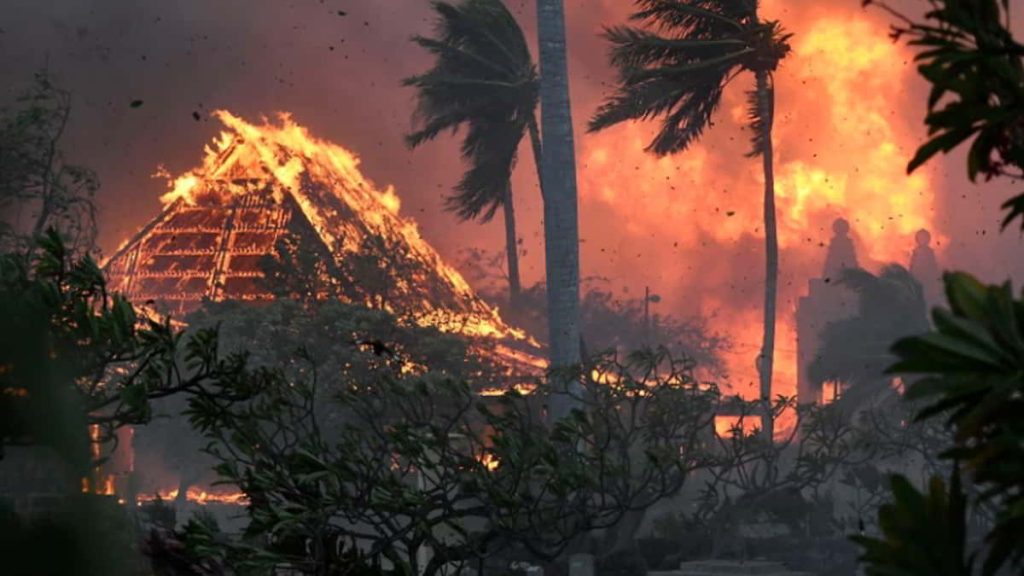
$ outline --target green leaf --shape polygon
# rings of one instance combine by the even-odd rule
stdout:
[[[930,140],[920,147],[914,157],[909,163],[907,167],[907,173],[910,174],[934,156],[940,152],[948,152],[967,139],[975,132],[975,127],[967,125],[966,127],[962,126],[944,133]]]

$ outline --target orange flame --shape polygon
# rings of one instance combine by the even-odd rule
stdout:
[[[766,0],[762,6],[767,17],[777,16],[794,33],[793,54],[781,65],[776,78],[775,177],[781,263],[773,394],[795,395],[797,375],[795,306],[809,279],[820,275],[833,219],[843,217],[850,221],[862,267],[891,262],[907,265],[916,230],[930,228],[941,251],[947,240],[936,228],[934,175],[924,169],[908,177],[904,167],[923,136],[914,119],[896,111],[920,104],[912,99],[916,78],[910,50],[889,40],[887,24],[861,12],[858,7],[796,10],[786,0]],[[735,348],[725,357],[731,390],[750,399],[758,394],[756,365],[763,329],[763,259],[762,174],[759,160],[743,160],[741,153],[749,138],[743,89],[727,89],[715,126],[687,152],[660,159],[643,152],[656,127],[653,122],[629,124],[583,138],[579,149],[583,236],[596,245],[608,237],[601,220],[612,217],[622,239],[616,244],[602,244],[589,272],[661,284],[665,311],[709,316],[712,329],[731,336]]]
[[[478,456],[478,460],[488,471],[492,471],[496,470],[500,466],[500,462],[499,458],[490,452],[484,452]]]
[[[715,434],[722,438],[731,438],[735,436],[737,431],[741,431],[745,435],[753,435],[760,427],[761,423],[758,417],[749,415],[744,417],[728,415],[717,415],[714,420]]]
[[[423,302],[424,311],[415,318],[417,323],[467,335],[524,340],[536,345],[525,333],[504,323],[497,310],[483,304],[460,274],[440,258],[422,238],[415,221],[399,216],[401,203],[392,186],[379,190],[361,174],[357,156],[343,147],[312,137],[307,129],[295,123],[288,114],[280,114],[278,124],[272,124],[265,119],[261,125],[250,124],[227,111],[220,110],[213,113],[227,128],[206,150],[202,165],[177,177],[161,172],[169,181],[169,190],[160,200],[166,204],[177,202],[195,204],[208,195],[246,192],[248,183],[274,181],[273,191],[279,198],[287,191],[297,202],[303,213],[326,243],[340,254],[357,252],[366,233],[350,223],[325,220],[323,209],[313,199],[304,183],[311,181],[322,183],[348,207],[358,214],[371,233],[402,241],[419,261],[428,263],[457,292],[457,297],[473,304],[473,314],[453,314],[427,301]]]
[[[248,502],[244,493],[238,492],[208,492],[199,488],[192,487],[187,490],[186,495],[186,499],[190,502],[201,505],[205,505],[213,503],[235,505],[244,505]],[[137,496],[137,505],[158,500],[171,501],[176,500],[179,494],[179,489],[171,489],[169,490],[159,490],[154,494]]]
[[[80,487],[82,493],[110,496],[115,494],[115,479],[114,475],[105,473],[102,466],[97,466],[90,472],[89,476],[80,479]],[[91,456],[94,461],[98,461],[102,453],[101,430],[98,425],[89,425],[88,430],[90,442],[90,450]]]

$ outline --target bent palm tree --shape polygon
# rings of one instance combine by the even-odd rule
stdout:
[[[454,132],[465,126],[467,130],[460,150],[469,167],[445,206],[464,220],[490,221],[500,207],[504,213],[510,293],[510,304],[518,304],[521,290],[513,196],[510,181],[521,139],[529,131],[537,165],[540,170],[540,141],[535,115],[538,99],[538,75],[523,33],[515,19],[500,0],[466,0],[458,4],[435,2],[433,6],[438,15],[436,38],[416,37],[412,40],[436,57],[434,67],[426,73],[406,79],[403,84],[417,89],[416,130],[406,140],[411,147],[416,147],[446,131]]]
[[[619,71],[619,84],[615,93],[599,108],[589,127],[591,131],[597,131],[627,120],[662,118],[660,130],[646,150],[661,156],[683,151],[704,132],[720,102],[725,87],[742,72],[752,72],[757,86],[749,95],[751,128],[753,132],[751,156],[762,156],[764,176],[764,211],[766,254],[766,280],[763,342],[758,362],[761,398],[766,404],[770,402],[774,351],[778,258],[771,136],[774,114],[773,74],[779,63],[789,52],[788,39],[778,22],[759,20],[756,0],[635,0],[638,10],[630,20],[653,26],[656,32],[643,27],[620,26],[606,29],[606,37],[612,42],[611,62]],[[772,437],[771,418],[763,418],[766,435]]]
[[[886,388],[889,378],[886,372],[898,358],[892,351],[893,344],[904,338],[925,333],[929,330],[927,307],[923,289],[918,280],[904,267],[894,264],[885,267],[878,276],[861,269],[845,269],[838,282],[854,291],[858,297],[857,315],[830,323],[823,329],[817,354],[808,367],[808,373],[813,383],[820,388],[826,382],[835,382],[849,386],[846,402],[855,406],[865,399]]]

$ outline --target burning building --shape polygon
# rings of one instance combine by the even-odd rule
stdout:
[[[496,309],[478,297],[468,283],[420,235],[415,222],[399,215],[400,202],[393,189],[379,190],[359,172],[357,156],[341,147],[315,138],[284,114],[277,123],[251,124],[223,110],[215,114],[226,128],[206,150],[201,166],[170,180],[170,189],[163,197],[163,210],[118,249],[105,264],[111,290],[121,293],[131,301],[180,318],[200,308],[204,302],[230,300],[261,304],[283,297],[309,302],[333,298],[391,312],[400,323],[437,329],[467,337],[471,354],[484,356],[507,371],[507,385],[529,387],[545,366],[539,345],[523,331],[508,325]],[[193,502],[236,502],[238,494],[205,493],[200,486],[156,490],[162,498],[179,500],[179,490]]]
[[[170,190],[163,198],[164,210],[117,251],[105,265],[111,288],[138,304],[149,303],[162,312],[181,315],[196,309],[206,300],[268,301],[282,295],[299,298],[337,298],[389,311],[405,321],[471,337],[493,338],[500,342],[496,349],[507,361],[527,369],[543,367],[535,341],[503,321],[498,311],[479,298],[459,273],[422,239],[414,221],[399,215],[400,202],[393,189],[379,190],[358,171],[358,158],[342,147],[316,139],[284,114],[278,124],[253,125],[223,110],[215,114],[227,129],[206,150],[202,166],[170,180]]]

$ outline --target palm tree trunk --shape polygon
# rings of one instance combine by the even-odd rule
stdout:
[[[506,236],[506,253],[508,265],[508,272],[510,296],[509,301],[511,309],[515,310],[519,308],[521,297],[521,286],[515,213],[511,182],[508,182],[503,205]]]
[[[762,154],[764,178],[764,213],[766,256],[766,271],[763,342],[760,361],[760,391],[761,399],[764,404],[763,429],[767,439],[771,440],[774,436],[774,424],[771,411],[777,296],[778,270],[778,246],[774,182],[772,132],[774,109],[774,90],[772,77],[768,71],[758,71],[756,75],[758,101],[761,109],[763,147]]]
[[[541,179],[545,197],[544,212],[546,275],[548,308],[550,368],[558,373],[577,364],[580,360],[579,301],[579,251],[576,176],[573,132],[569,94],[564,11],[563,0],[537,0],[541,114],[541,133],[543,140]],[[549,420],[554,421],[566,415],[573,407],[572,395],[578,391],[579,384],[564,376],[552,378],[553,393],[549,402]]]

